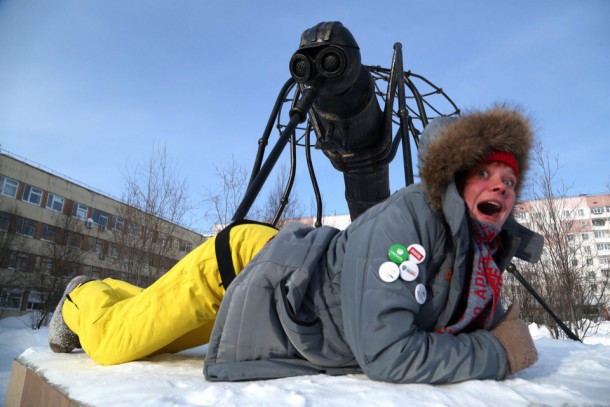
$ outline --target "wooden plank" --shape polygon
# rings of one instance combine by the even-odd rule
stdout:
[[[45,406],[70,407],[79,405],[80,404],[70,399],[57,388],[47,381],[44,377],[39,375],[31,369],[21,364],[19,361],[15,360],[13,364],[5,401],[5,406],[10,407],[26,407]]]
[[[7,392],[4,403],[5,407],[16,407],[20,405],[22,396],[26,373],[26,368],[21,364],[16,361],[13,361]]]

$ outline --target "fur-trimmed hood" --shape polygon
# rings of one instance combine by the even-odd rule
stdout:
[[[518,163],[520,175],[516,192],[518,198],[529,164],[529,154],[533,141],[532,125],[526,116],[519,110],[505,107],[495,107],[489,110],[468,113],[458,118],[441,117],[434,120],[427,125],[420,140],[418,159],[420,177],[426,189],[430,203],[439,211],[442,206],[443,197],[446,189],[457,173],[467,170],[495,151],[507,151],[514,155]]]

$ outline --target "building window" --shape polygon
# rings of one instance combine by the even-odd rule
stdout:
[[[592,266],[593,264],[593,260],[590,258],[586,260],[587,267],[588,266]]]
[[[607,231],[601,230],[603,231],[594,231],[594,237],[597,238],[604,238],[608,237],[608,231]]]
[[[591,207],[591,213],[594,214],[603,214],[604,212],[604,207]]]
[[[34,187],[30,185],[25,185],[24,192],[23,190],[22,200],[29,203],[36,205],[40,205],[42,198],[42,190],[38,188]]]
[[[47,199],[46,208],[60,213],[63,212],[64,202],[65,201],[63,197],[50,193],[49,192]]]
[[[8,232],[9,229],[12,216],[9,214],[4,212],[0,212],[0,231],[7,232]]]
[[[170,248],[171,246],[171,241],[168,234],[161,232],[159,232],[159,242],[162,248],[163,247],[164,248],[169,246]]]
[[[13,269],[17,271],[27,271],[28,269],[29,257],[29,253],[17,252],[14,251],[10,253],[8,268]]]
[[[109,256],[113,258],[118,258],[119,256],[119,248],[117,244],[111,243],[109,249]]]
[[[570,211],[568,210],[564,210],[563,213],[564,218],[569,218],[570,216]]]
[[[73,216],[79,219],[84,220],[86,219],[88,211],[88,207],[87,206],[77,202],[73,202],[72,216]]]
[[[8,196],[12,198],[16,198],[18,186],[20,184],[16,180],[2,176],[0,176],[0,193],[4,195]]]
[[[92,211],[92,215],[91,217],[96,224],[101,227],[106,227],[108,224],[109,214],[94,208]]]
[[[19,218],[17,221],[17,226],[16,233],[25,236],[29,237],[33,237],[34,235],[35,230],[36,226],[36,221],[24,218]]]
[[[604,226],[605,224],[605,220],[603,219],[592,219],[592,225],[595,226]]]
[[[136,237],[141,235],[141,226],[131,222],[128,222],[128,234]]]
[[[93,266],[91,267],[90,276],[94,278],[99,279],[101,278],[101,268]]]
[[[610,264],[610,257],[600,257],[600,264]]]
[[[20,310],[23,296],[23,290],[17,289],[2,289],[0,296],[0,308],[5,309],[11,309]]]
[[[600,250],[610,250],[610,243],[598,243],[597,245],[597,249]]]
[[[582,235],[582,239],[584,240],[588,240],[589,238],[589,234],[587,233],[583,233]]]
[[[72,232],[71,231],[69,238],[69,245],[74,248],[81,249],[82,245],[83,235],[78,233]]]
[[[585,227],[587,224],[587,222],[585,221],[580,221],[580,225],[581,227]]]
[[[92,237],[88,236],[90,237],[87,237],[87,249],[85,250],[89,251],[94,252],[96,248],[96,238]]]
[[[574,236],[573,234],[569,234],[567,237],[568,241],[572,242],[574,240]]]
[[[124,222],[123,218],[115,216],[114,215],[114,220],[113,229],[117,230],[122,231],[124,226]]]
[[[58,236],[59,230],[58,228],[47,224],[42,224],[41,235],[40,239],[55,242],[56,242]]]
[[[525,219],[526,216],[524,212],[515,212],[514,215],[516,219]]]
[[[587,254],[591,254],[591,250],[590,246],[584,246],[584,253]]]
[[[184,241],[180,241],[180,251],[186,252],[189,253],[192,249],[192,244],[189,242]]]
[[[39,292],[30,292],[28,295],[27,309],[28,311],[39,310],[43,308],[44,300],[45,300],[44,295]]]
[[[53,267],[53,260],[49,258],[37,256],[35,260],[35,270],[40,273],[47,275],[51,275]]]
[[[578,209],[577,214],[578,212],[578,216],[584,216],[584,209]]]
[[[77,275],[78,273],[79,268],[79,264],[74,262],[70,262],[67,267],[63,270],[62,269],[62,274],[67,277],[71,278]]]
[[[95,252],[98,253],[102,253],[102,255],[105,251],[105,243],[103,240],[99,239],[97,239],[95,245]]]
[[[120,273],[115,270],[108,269],[104,270],[104,278],[108,278],[117,279],[117,278],[119,274]]]

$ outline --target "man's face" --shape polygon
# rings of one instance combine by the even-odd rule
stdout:
[[[500,227],[503,225],[511,212],[515,202],[515,188],[518,180],[514,170],[509,166],[500,162],[493,161],[482,163],[469,170],[466,175],[464,182],[461,188],[460,193],[469,210],[470,216],[484,223]]]

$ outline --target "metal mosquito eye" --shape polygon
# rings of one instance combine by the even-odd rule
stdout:
[[[334,46],[330,46],[324,49],[316,56],[316,67],[322,76],[329,78],[335,78],[341,75],[345,70],[347,66],[347,58],[345,52],[340,47]]]
[[[338,55],[333,53],[328,53],[330,54],[325,55],[323,59],[322,60],[322,66],[325,72],[332,73],[334,73],[338,71],[340,67],[341,63],[341,61]]]
[[[313,75],[314,68],[312,63],[309,58],[305,55],[301,53],[297,52],[292,56],[289,67],[292,76],[296,81],[300,83],[304,83],[308,81]]]

